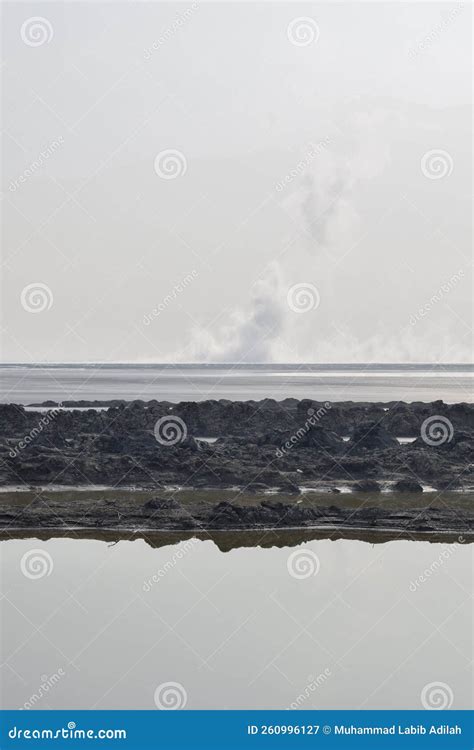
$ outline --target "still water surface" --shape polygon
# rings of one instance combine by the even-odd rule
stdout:
[[[95,400],[120,399],[167,400],[171,402],[217,399],[242,400],[272,398],[278,400],[289,398],[341,401],[432,401],[441,399],[448,403],[473,401],[473,369],[470,365],[318,365],[312,364],[284,365],[91,365],[46,366],[0,365],[1,401],[28,404],[50,400],[61,401],[82,399]]]
[[[472,586],[469,545],[398,540],[376,545],[351,539],[309,541],[298,546],[237,548],[223,553],[211,540],[174,544],[153,548],[141,539],[108,543],[99,540],[58,538],[45,541],[33,538],[3,541],[0,545],[2,561],[2,695],[5,708],[19,708],[31,699],[47,676],[59,675],[59,679],[34,705],[40,709],[94,708],[153,709],[155,688],[166,682],[180,683],[187,694],[186,709],[286,708],[293,704],[303,708],[421,708],[420,693],[427,683],[444,682],[453,693],[453,709],[470,707],[470,662],[472,623],[469,593]],[[33,549],[38,549],[48,562],[47,574],[35,580],[21,572],[21,560]],[[303,552],[317,574],[297,579],[289,573],[289,555]]]

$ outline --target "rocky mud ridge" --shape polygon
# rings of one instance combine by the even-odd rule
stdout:
[[[432,506],[414,500],[412,506],[396,509],[382,506],[370,507],[366,498],[356,507],[344,503],[342,495],[337,505],[301,504],[296,500],[283,502],[270,498],[266,499],[256,498],[252,504],[240,504],[238,495],[234,501],[208,502],[203,501],[182,503],[174,497],[152,497],[141,503],[131,503],[125,498],[111,498],[93,501],[85,491],[72,501],[54,497],[54,493],[38,494],[27,503],[20,506],[7,500],[0,503],[0,527],[11,535],[21,529],[54,529],[71,533],[74,529],[123,530],[145,534],[155,531],[197,532],[207,534],[221,530],[228,531],[282,529],[369,529],[373,531],[396,531],[405,535],[430,532],[431,534],[450,533],[459,536],[461,541],[471,541],[473,532],[473,514],[455,503],[439,503]]]
[[[377,492],[388,487],[398,491],[421,492],[424,484],[439,489],[473,489],[474,406],[469,404],[419,403],[336,403],[289,399],[280,402],[267,399],[257,402],[209,401],[172,404],[164,401],[64,402],[65,407],[110,407],[105,410],[57,411],[55,402],[47,402],[48,412],[29,411],[17,403],[0,405],[0,486],[97,485],[160,488],[177,485],[191,488],[223,488],[237,486],[256,493],[277,489],[286,493],[298,494],[302,488],[313,487],[336,493],[343,486],[353,490]],[[412,442],[399,442],[399,437],[412,438]],[[213,438],[216,442],[207,442],[201,438]]]

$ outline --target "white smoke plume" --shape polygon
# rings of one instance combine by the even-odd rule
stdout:
[[[335,130],[336,136],[327,138],[327,147],[319,149],[302,174],[288,182],[278,196],[281,207],[291,218],[300,232],[288,253],[280,253],[278,261],[273,262],[265,276],[255,285],[248,304],[243,304],[227,317],[227,321],[211,330],[195,329],[192,333],[192,344],[180,361],[252,363],[292,362],[392,362],[442,361],[445,351],[451,360],[466,361],[466,343],[450,344],[450,322],[433,319],[434,331],[427,324],[415,330],[408,325],[409,314],[400,300],[398,321],[394,314],[385,321],[379,294],[371,293],[370,304],[379,303],[378,312],[367,331],[368,300],[361,297],[354,310],[354,298],[345,293],[360,278],[370,279],[374,261],[370,255],[354,264],[351,250],[372,226],[372,216],[367,211],[367,191],[377,192],[377,182],[372,183],[392,162],[391,147],[401,140],[400,130],[406,125],[401,114],[378,108],[357,113],[343,123],[342,132]],[[296,315],[287,304],[288,289],[302,281],[316,286],[322,296],[318,309],[306,315]]]
[[[281,201],[282,209],[289,213],[302,235],[300,247],[304,251],[305,241],[308,270],[301,269],[302,278],[294,279],[294,258],[283,256],[281,262],[272,262],[264,278],[256,283],[247,308],[240,308],[231,313],[227,322],[211,330],[196,328],[192,331],[191,346],[177,359],[199,362],[265,363],[279,361],[324,361],[318,356],[325,348],[322,341],[316,340],[323,335],[321,320],[330,318],[332,302],[329,293],[323,303],[322,318],[303,321],[290,310],[287,303],[287,291],[294,282],[305,281],[317,284],[318,280],[328,283],[329,271],[335,256],[342,252],[358,227],[358,214],[355,202],[355,193],[361,180],[372,177],[383,169],[389,157],[388,151],[377,130],[386,114],[377,112],[373,115],[361,114],[345,124],[350,133],[350,138],[328,139],[331,147],[319,149],[317,155],[302,175],[287,187]],[[302,335],[304,328],[308,339],[304,352],[299,354],[295,349],[294,331]],[[312,259],[315,253],[321,258],[318,264],[318,279],[313,278]],[[292,276],[285,272],[285,263],[292,272]]]
[[[186,352],[185,360],[200,362],[265,363],[275,361],[275,343],[283,331],[285,319],[285,296],[286,292],[283,288],[278,265],[273,262],[263,278],[254,285],[249,305],[245,310],[239,309],[231,313],[228,322],[217,326],[214,330],[199,328],[193,329],[191,349]]]
[[[357,191],[362,182],[374,178],[382,172],[390,161],[390,148],[383,125],[399,116],[378,108],[372,112],[360,112],[352,115],[350,119],[344,122],[342,128],[335,125],[335,133],[327,137],[328,147],[320,150],[299,182],[294,181],[280,203],[309,239],[308,245],[311,252],[324,252],[333,258],[343,251],[347,243],[356,233],[359,227],[359,215],[357,207]]]

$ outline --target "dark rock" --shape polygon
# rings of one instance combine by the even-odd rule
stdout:
[[[181,505],[177,501],[172,498],[153,498],[145,503],[142,507],[144,511],[167,510],[177,510],[181,509]]]
[[[421,485],[416,482],[416,481],[408,479],[404,479],[396,482],[393,487],[393,490],[397,492],[416,493],[422,493],[423,489]]]
[[[177,443],[177,447],[178,446],[182,448],[186,448],[194,452],[205,451],[207,447],[206,443],[203,441],[198,441],[193,436],[187,435],[184,439]]]
[[[374,492],[378,493],[381,492],[381,488],[378,482],[374,480],[364,480],[358,482],[354,484],[353,489],[354,492]]]
[[[348,446],[349,450],[353,451],[370,450],[383,450],[391,448],[398,448],[398,442],[384,427],[381,423],[371,422],[364,422],[356,427],[350,440]]]
[[[70,402],[79,405],[107,405],[107,411],[59,411],[38,426],[44,414],[26,411],[21,405],[0,404],[0,484],[96,484],[147,487],[175,484],[198,488],[239,486],[261,494],[271,487],[292,495],[299,492],[300,477],[315,487],[319,481],[325,490],[335,482],[395,481],[409,473],[434,486],[446,485],[458,478],[460,488],[474,485],[473,448],[474,407],[470,404],[395,404],[341,402],[336,404],[290,399],[280,402],[265,398],[261,401],[232,402],[227,400],[174,404],[164,401]],[[395,433],[418,434],[423,421],[434,414],[444,416],[453,423],[452,439],[436,448],[428,445],[419,437],[411,444],[398,445]],[[161,444],[155,439],[154,430],[158,418],[174,415],[186,422],[187,439],[172,445]],[[218,442],[211,445],[197,439],[194,435],[219,436]],[[341,435],[353,435],[348,443],[342,441]],[[17,448],[27,435],[26,448]]]

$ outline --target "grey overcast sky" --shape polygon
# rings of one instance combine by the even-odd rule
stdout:
[[[3,5],[3,334],[3,361],[288,362],[467,362],[471,352],[471,6],[467,3],[296,3],[21,2]]]

